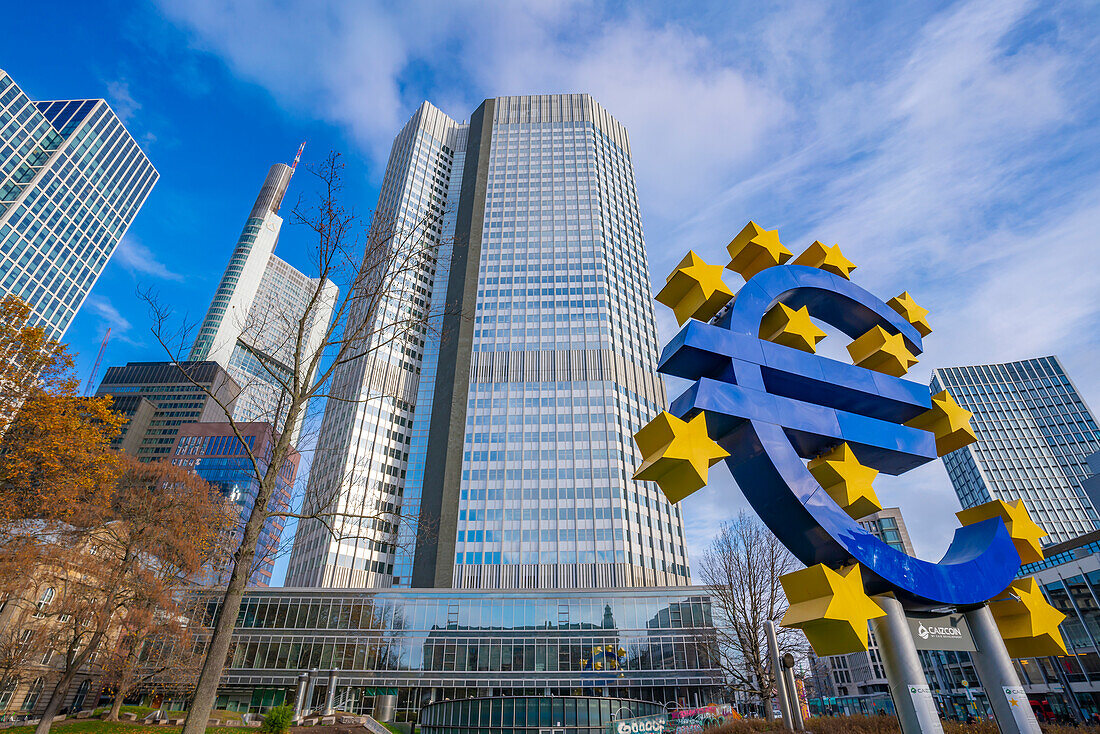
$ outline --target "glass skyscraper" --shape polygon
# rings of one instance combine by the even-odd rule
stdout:
[[[339,499],[341,509],[391,507],[401,521],[343,530],[360,538],[336,540],[321,523],[301,523],[288,569],[288,585],[345,587],[566,588],[678,585],[690,582],[681,516],[655,486],[630,479],[639,460],[631,436],[665,405],[664,388],[656,372],[658,345],[629,141],[625,128],[587,94],[503,97],[485,101],[463,125],[424,102],[395,140],[374,220],[408,226],[423,220],[438,252],[433,266],[416,275],[425,298],[412,306],[440,315],[441,327],[411,350],[384,348],[343,368],[332,381],[345,400],[328,402],[309,482],[309,496]],[[382,395],[380,384],[396,386]]]
[[[1100,448],[1100,432],[1096,420],[1055,356],[1050,356],[1008,363],[936,369],[931,380],[933,393],[947,388],[960,405],[975,414],[972,423],[979,441],[945,456],[943,460],[963,508],[968,508],[996,499],[1009,501],[1023,498],[1032,518],[1050,534],[1042,540],[1046,545],[1066,541],[1100,527],[1100,520],[1081,483],[1091,474],[1086,458]]]
[[[16,294],[32,305],[32,318],[54,338],[61,338],[160,175],[104,100],[33,101],[0,69],[0,295]]]
[[[299,324],[305,319],[305,329],[302,339],[302,360],[308,360],[323,344],[338,293],[335,284],[306,276],[274,254],[283,221],[278,212],[294,171],[292,167],[279,163],[271,166],[229,261],[190,353],[190,361],[214,360],[225,368],[241,388],[233,418],[242,422],[262,421],[273,424],[281,432],[286,413],[282,384],[291,380]],[[297,444],[302,420],[292,427],[292,441]],[[319,288],[320,296],[307,316],[307,310]]]

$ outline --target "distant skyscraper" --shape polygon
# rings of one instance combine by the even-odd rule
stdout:
[[[396,508],[403,517],[400,528],[344,526],[344,533],[363,538],[335,540],[321,523],[300,523],[288,571],[287,585],[491,588],[580,588],[684,584],[690,580],[680,513],[655,486],[630,479],[639,460],[631,436],[666,404],[663,385],[656,372],[658,342],[627,130],[586,94],[503,97],[484,101],[466,126],[424,102],[395,140],[374,219],[403,228],[425,220],[438,249],[436,262],[417,277],[427,300],[410,306],[442,315],[441,337],[429,332],[415,350],[380,348],[375,356],[348,364],[334,375],[332,390],[346,399],[328,403],[309,480],[309,496],[337,499],[341,510]],[[398,386],[383,396],[376,387],[382,383]]]
[[[144,462],[170,458],[180,426],[193,423],[225,421],[225,414],[218,401],[232,408],[239,390],[237,384],[216,362],[133,362],[108,368],[95,396],[111,395],[114,399],[114,409],[128,419],[114,445]],[[204,388],[216,396],[217,400],[209,396]]]
[[[226,368],[241,388],[234,415],[235,421],[262,421],[274,424],[281,431],[286,412],[280,380],[291,376],[298,329],[321,280],[308,277],[273,254],[283,221],[278,212],[293,172],[292,167],[279,163],[271,167],[247,220],[191,350],[190,361],[212,360]],[[307,318],[303,354],[309,357],[322,345],[337,297],[337,286],[325,279],[320,299]],[[292,441],[297,444],[301,420],[293,429]]]
[[[979,441],[945,456],[943,460],[963,508],[972,507],[994,499],[1008,500],[1023,499],[1032,517],[1050,534],[1043,541],[1048,544],[1063,542],[1100,527],[1100,520],[1081,483],[1091,474],[1085,459],[1100,448],[1100,433],[1096,420],[1055,356],[1008,363],[937,369],[932,376],[932,392],[948,389],[960,405],[974,413],[973,425]]]
[[[61,338],[157,180],[159,174],[104,100],[33,101],[0,69],[0,295],[16,294],[32,305],[34,319],[54,338]]]
[[[228,421],[186,424],[179,429],[172,458],[174,464],[187,467],[209,483],[240,508],[242,518],[233,543],[234,551],[239,546],[243,531],[243,523],[254,507],[259,487],[256,471],[247,453],[256,457],[261,475],[267,471],[268,458],[273,448],[274,436],[270,423],[238,423],[237,428],[247,445],[247,451]],[[266,520],[261,530],[249,586],[269,586],[285,523],[284,516],[272,516]],[[277,477],[275,491],[268,506],[273,511],[288,511],[300,456],[295,450],[285,461]],[[203,581],[212,585],[228,583],[231,566],[210,569]]]

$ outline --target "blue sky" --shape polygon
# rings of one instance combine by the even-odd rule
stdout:
[[[365,217],[372,211],[392,136],[424,98],[462,120],[487,96],[589,91],[629,128],[653,276],[660,282],[687,248],[718,262],[729,239],[751,218],[773,229],[796,252],[814,239],[839,243],[858,267],[853,279],[886,298],[906,289],[931,312],[934,331],[913,377],[925,380],[932,367],[1058,354],[1090,404],[1100,408],[1100,73],[1100,9],[1094,4],[1019,1],[840,4],[825,2],[670,4],[407,2],[390,7],[360,1],[59,3],[48,20],[26,2],[9,8],[0,35],[0,65],[35,99],[106,97],[162,173],[159,183],[67,334],[86,378],[106,326],[113,329],[104,364],[161,358],[134,290],[150,286],[192,319],[201,317],[269,164],[289,160],[304,138],[306,164],[333,148],[346,154],[349,199]],[[938,462],[878,485],[883,502],[902,506],[920,553],[938,557],[949,540],[958,503]],[[745,504],[723,469],[709,487],[684,502],[692,555],[698,557],[719,523]],[[288,227],[279,254],[293,263],[302,251],[298,233]],[[675,330],[670,314],[659,313],[665,339]],[[307,176],[298,176],[290,196],[307,191]]]

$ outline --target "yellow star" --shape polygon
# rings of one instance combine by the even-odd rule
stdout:
[[[871,484],[879,472],[860,463],[848,443],[842,443],[829,452],[808,462],[808,469],[822,487],[852,518],[857,520],[865,516],[883,509]]]
[[[733,293],[722,280],[722,266],[708,264],[690,250],[687,255],[666,279],[666,285],[656,294],[656,300],[672,309],[680,326],[692,318],[707,322],[727,303],[732,299]]]
[[[803,629],[816,655],[822,657],[868,650],[868,620],[887,614],[864,591],[859,563],[836,572],[823,563],[779,577],[790,605],[781,622],[783,627]]]
[[[739,273],[747,280],[766,268],[782,264],[791,258],[792,254],[779,240],[777,230],[764,230],[751,220],[727,246],[731,261],[726,268]]]
[[[1011,596],[989,602],[989,606],[1008,650],[1009,656],[1013,658],[1036,657],[1068,654],[1058,625],[1067,617],[1047,602],[1033,577],[1026,577],[1012,582],[1006,591]]]
[[[900,334],[891,334],[879,326],[875,326],[852,342],[847,348],[855,365],[897,377],[903,377],[918,361],[909,350]]]
[[[686,423],[664,410],[633,436],[643,458],[643,462],[634,476],[636,480],[656,482],[670,502],[675,503],[706,485],[709,468],[729,454],[708,436],[704,414],[700,413]]]
[[[819,241],[814,241],[808,248],[793,260],[792,264],[819,268],[850,280],[851,271],[857,267],[843,255],[838,244],[827,246]]]
[[[955,513],[963,526],[1000,516],[1004,521],[1023,564],[1038,562],[1045,558],[1039,540],[1049,534],[1032,520],[1022,500],[1018,499],[1013,502],[995,500]]]
[[[826,334],[811,321],[806,305],[796,311],[781,303],[777,303],[766,313],[761,322],[759,337],[763,339],[814,354],[818,342],[825,338]]]
[[[918,305],[913,299],[908,292],[904,292],[890,300],[887,304],[909,322],[923,337],[931,334],[932,330],[927,320],[928,310]]]
[[[905,423],[906,426],[928,431],[935,435],[937,453],[941,456],[969,445],[977,440],[976,434],[970,423],[973,413],[959,406],[947,389],[931,397],[932,408]]]

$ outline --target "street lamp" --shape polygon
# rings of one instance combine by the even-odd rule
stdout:
[[[625,709],[632,715],[632,711],[629,707],[625,706],[620,706],[612,712],[611,717],[612,722],[616,719],[618,712]]]

